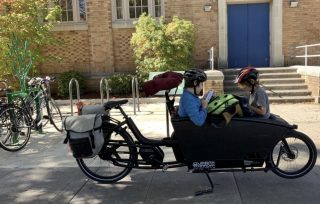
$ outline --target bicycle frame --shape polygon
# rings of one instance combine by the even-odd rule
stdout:
[[[41,86],[39,87],[30,87],[25,91],[21,91],[11,92],[7,93],[8,102],[9,104],[13,104],[16,99],[22,98],[23,100],[23,106],[25,107],[29,107],[32,102],[35,102],[36,108],[36,117],[34,127],[40,132],[42,132],[42,126],[40,122],[41,122],[42,116],[42,112],[41,107],[43,102],[42,101],[42,97],[43,95],[45,99],[46,97],[45,90]],[[35,93],[37,94],[31,98],[33,99],[29,101],[27,99],[27,104],[24,103],[26,101],[24,100],[28,98]],[[30,118],[32,118],[31,116],[30,114]]]
[[[128,145],[122,144],[120,145],[127,146],[137,148],[153,148],[163,146],[170,147],[174,147],[178,144],[170,138],[165,138],[162,140],[155,140],[149,139],[143,136],[132,119],[132,118],[127,115],[124,111],[121,106],[117,106],[116,109],[118,109],[124,117],[124,121],[119,121],[109,116],[106,116],[108,120],[113,122],[117,124],[113,129],[114,130],[115,129],[122,128],[122,131],[125,131],[126,127],[122,127],[126,125],[131,131],[133,135],[137,140],[138,141],[135,141],[134,145]],[[136,159],[137,160],[132,163],[135,165],[129,167],[140,169],[161,169],[165,170],[169,168],[173,168],[185,166],[187,165],[176,160],[174,161],[162,162],[157,165],[154,166],[146,163],[144,160],[140,160]],[[114,164],[122,167],[126,167],[126,165],[123,165],[119,164],[116,160],[112,160]],[[109,143],[111,142],[119,142],[110,140]],[[120,159],[119,161],[120,161],[124,162],[125,161]],[[140,153],[136,152],[137,156]]]

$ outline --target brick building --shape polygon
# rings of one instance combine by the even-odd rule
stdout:
[[[65,44],[61,46],[52,46],[44,49],[45,54],[61,57],[61,61],[47,62],[41,66],[42,74],[54,74],[72,70],[77,70],[92,76],[98,76],[102,73],[107,74],[117,72],[134,72],[135,66],[129,42],[134,29],[133,22],[144,10],[155,17],[164,16],[167,22],[175,15],[181,18],[192,21],[196,29],[196,35],[195,48],[193,56],[197,67],[207,67],[208,50],[214,46],[215,67],[221,68],[230,67],[241,67],[243,63],[255,66],[283,66],[303,63],[303,61],[294,57],[299,54],[303,54],[303,49],[299,50],[294,47],[301,45],[319,43],[320,39],[320,0],[206,0],[60,0],[63,10],[62,23],[54,28],[56,38],[65,40]],[[251,62],[251,58],[260,59],[260,62]],[[316,63],[318,59],[312,59],[309,63]],[[234,59],[246,59],[245,63]]]

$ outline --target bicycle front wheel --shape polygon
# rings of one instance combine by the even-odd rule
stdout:
[[[134,144],[132,139],[128,133],[124,131],[120,132],[116,130],[105,137],[111,140],[106,141],[104,146],[98,155],[93,158],[89,158],[79,159],[76,160],[80,168],[86,176],[98,182],[103,183],[113,183],[118,181],[125,177],[131,170],[135,160],[136,156],[136,148],[133,146]]]
[[[50,99],[47,104],[47,114],[49,118],[50,123],[54,126],[57,131],[61,132],[63,131],[62,122],[62,115],[60,110],[53,99]]]
[[[8,107],[3,110],[0,115],[0,146],[4,149],[8,151],[12,151],[12,152],[20,150],[26,145],[30,138],[31,130],[31,120],[28,114],[21,108],[14,106],[10,107]]]
[[[314,166],[316,161],[317,155],[317,150],[314,143],[309,137],[302,133],[295,131],[285,136],[282,140],[280,140],[274,148],[271,154],[271,161],[272,171],[276,174],[281,177],[293,179],[291,178],[297,178],[303,176],[309,172]]]

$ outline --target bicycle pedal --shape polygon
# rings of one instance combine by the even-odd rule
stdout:
[[[47,119],[48,121],[49,117],[50,116],[45,115],[44,114],[43,119]]]

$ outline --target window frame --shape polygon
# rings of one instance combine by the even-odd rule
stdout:
[[[80,30],[88,30],[87,20],[88,15],[87,10],[87,0],[83,0],[85,1],[85,7],[86,11],[85,16],[86,14],[86,19],[85,21],[81,21],[80,14],[80,4],[79,0],[72,0],[72,7],[73,17],[73,21],[63,21],[60,19],[59,18],[60,23],[55,26],[53,30],[56,31],[61,31]],[[51,7],[52,5],[53,1],[52,3],[51,1]]]
[[[71,21],[62,21],[60,18],[60,22],[63,23],[75,23],[86,22],[87,20],[87,12],[86,13],[86,19],[85,21],[81,21],[80,16],[80,1],[78,0],[72,0],[72,4],[73,20]],[[83,0],[85,1],[85,4],[86,12],[87,10],[87,0]]]
[[[132,28],[134,27],[133,23],[135,20],[136,22],[138,18],[130,18],[129,4],[129,0],[121,0],[122,2],[122,14],[123,18],[121,19],[117,19],[117,11],[116,0],[112,0],[112,27],[115,28]],[[155,18],[157,20],[161,19],[159,18],[161,17],[155,17],[156,12],[155,11],[155,0],[148,0],[148,14],[149,14]],[[160,3],[161,9],[161,15],[159,16],[163,16],[165,15],[164,8],[164,0],[161,0],[161,5]]]

